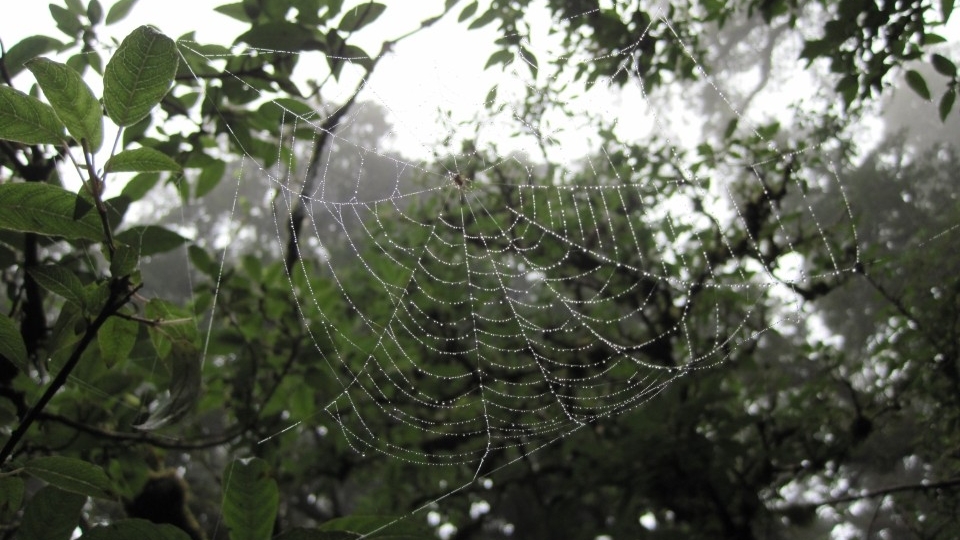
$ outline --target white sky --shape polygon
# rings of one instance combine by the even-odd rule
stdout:
[[[480,107],[493,81],[492,74],[482,70],[492,50],[494,25],[482,30],[468,31],[455,20],[461,6],[457,6],[446,18],[425,31],[399,42],[389,57],[380,61],[368,86],[367,96],[392,112],[391,119],[398,131],[410,136],[398,141],[399,149],[413,155],[427,155],[427,145],[442,137],[444,128],[435,122],[424,122],[425,114],[434,120],[438,108],[473,112]],[[107,42],[110,37],[120,40],[137,26],[152,24],[173,39],[195,30],[198,41],[227,45],[249,26],[213,11],[214,7],[232,2],[229,0],[139,0],[126,19],[114,25],[99,27],[101,40]],[[419,26],[420,21],[442,13],[444,0],[405,1],[402,9],[388,0],[388,8],[378,21],[363,29],[356,37],[356,43],[372,55],[378,53],[383,39],[395,38]],[[46,1],[0,0],[0,37],[7,49],[28,35],[41,34],[60,39],[66,38],[55,26]],[[316,54],[318,79],[326,74],[326,66]],[[342,101],[348,97],[355,81],[350,81],[342,87]],[[298,67],[298,73],[310,73],[310,61]],[[112,0],[101,0],[107,12]],[[335,102],[340,96],[330,95]],[[62,0],[53,2],[63,6]]]

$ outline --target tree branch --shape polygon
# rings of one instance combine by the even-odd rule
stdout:
[[[106,303],[97,316],[87,328],[71,355],[63,367],[57,374],[37,403],[30,409],[0,451],[0,464],[4,463],[12,454],[16,446],[29,429],[52,398],[66,382],[74,368],[78,365],[80,359],[87,348],[95,338],[99,330],[109,317],[122,307],[140,287],[136,287],[122,292],[121,287],[129,286],[129,281],[125,278],[111,280],[110,295]]]
[[[39,413],[38,418],[63,424],[79,431],[107,439],[119,441],[123,441],[146,444],[150,446],[171,450],[201,450],[221,445],[239,436],[243,430],[239,425],[227,429],[222,433],[199,441],[187,442],[175,439],[166,439],[152,436],[146,433],[129,433],[112,431],[85,424],[61,415],[50,413]]]
[[[809,510],[824,506],[829,506],[886,496],[893,494],[907,492],[922,492],[947,488],[955,488],[960,487],[960,476],[952,479],[934,482],[907,484],[903,484],[860,493],[856,495],[848,495],[815,502],[790,505],[772,509],[776,513],[785,513],[800,510]]]
[[[285,264],[288,274],[292,271],[293,267],[300,258],[298,239],[301,228],[306,217],[305,202],[309,200],[309,194],[313,192],[315,182],[319,175],[319,169],[322,155],[332,139],[333,132],[356,101],[366,82],[378,63],[393,47],[396,43],[429,27],[442,18],[442,15],[421,21],[420,26],[409,32],[391,41],[385,41],[376,57],[372,61],[360,83],[351,96],[349,100],[338,109],[321,124],[319,137],[315,143],[308,170],[314,172],[307,175],[289,219],[290,236],[286,250]]]

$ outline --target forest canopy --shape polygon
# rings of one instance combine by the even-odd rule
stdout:
[[[420,14],[406,2],[249,0],[217,6],[208,16],[241,24],[242,32],[221,44],[167,35],[137,0],[51,2],[48,21],[28,21],[40,33],[10,43],[0,34],[0,523],[1,538],[315,539],[956,538],[960,533],[960,250],[958,75],[953,0],[903,2],[763,0],[656,2],[448,0]],[[436,52],[408,56],[416,42]]]

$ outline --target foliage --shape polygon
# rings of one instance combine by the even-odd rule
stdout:
[[[474,468],[415,464],[425,454],[441,460],[488,443],[465,429],[453,443],[394,425],[376,400],[354,401],[351,393],[400,390],[341,384],[360,371],[368,358],[339,358],[342,372],[324,360],[346,351],[339,328],[366,329],[351,302],[385,315],[396,306],[367,272],[342,285],[296,245],[308,208],[296,197],[278,221],[291,236],[284,253],[239,253],[220,261],[202,235],[191,241],[159,221],[133,225],[126,211],[166,186],[187,203],[215,193],[235,156],[254,158],[262,167],[317,170],[336,144],[332,134],[357,101],[361,86],[315,127],[290,120],[312,115],[327,83],[369,77],[393,41],[373,55],[358,46],[356,36],[390,9],[374,1],[345,9],[341,2],[264,0],[225,4],[216,11],[250,25],[235,41],[269,51],[233,57],[225,45],[196,43],[190,33],[175,41],[150,26],[133,30],[103,62],[96,32],[126,17],[136,1],[120,0],[105,12],[98,0],[69,0],[49,11],[66,40],[34,35],[10,47],[0,61],[0,265],[6,287],[0,333],[0,534],[49,538],[155,538],[422,538],[434,534],[403,517],[429,503],[466,538],[522,538],[671,537],[738,538],[785,537],[859,519],[848,503],[875,501],[891,514],[862,525],[934,538],[956,536],[958,349],[957,262],[949,250],[918,249],[910,264],[888,250],[910,248],[956,225],[955,153],[928,155],[916,165],[885,166],[881,155],[851,172],[853,186],[879,197],[911,191],[911,206],[900,222],[869,223],[870,214],[858,215],[867,234],[858,239],[798,219],[793,239],[777,234],[776,220],[792,220],[810,206],[832,213],[830,194],[802,190],[799,170],[829,171],[829,160],[803,151],[807,139],[836,134],[855,116],[817,118],[813,129],[769,123],[744,136],[734,123],[719,143],[707,140],[688,159],[703,178],[719,173],[721,152],[770,167],[741,171],[731,184],[741,220],[733,226],[708,219],[679,225],[662,216],[634,229],[630,216],[641,206],[683,199],[705,216],[700,192],[672,168],[680,151],[662,140],[622,141],[608,129],[605,164],[563,179],[565,189],[597,182],[634,189],[638,200],[605,201],[602,192],[585,190],[581,202],[556,208],[558,221],[589,222],[585,209],[603,205],[639,262],[665,268],[673,264],[656,243],[665,230],[676,251],[689,257],[685,286],[662,287],[627,265],[599,274],[599,261],[571,255],[563,294],[604,296],[623,314],[637,311],[628,292],[636,286],[650,300],[631,340],[650,343],[643,353],[669,377],[636,407],[583,416],[591,421],[537,452],[493,451],[483,455],[491,483],[473,482]],[[785,18],[793,28],[809,24],[799,1],[694,2],[659,13],[641,7],[600,9],[592,2],[547,2],[565,58],[581,54],[597,61],[544,66],[530,48],[526,3],[495,0],[481,13],[477,1],[444,8],[470,29],[496,23],[501,36],[487,68],[525,61],[532,81],[516,109],[522,121],[538,119],[564,72],[588,87],[604,77],[623,87],[634,72],[643,76],[649,92],[697,77],[701,32],[757,15],[768,25]],[[925,58],[948,82],[937,109],[942,120],[951,114],[958,85],[954,61],[931,49],[954,4],[942,1],[936,15],[922,3],[819,2],[829,16],[820,38],[806,40],[801,59],[828,58],[848,114],[878,96],[895,69]],[[561,239],[545,236],[535,251],[492,234],[513,218],[510,209],[536,214],[520,188],[529,172],[471,147],[501,181],[486,185],[477,171],[465,171],[455,196],[377,211],[387,224],[396,212],[460,224],[469,249],[522,254],[530,267],[557,260],[569,249]],[[781,299],[707,285],[751,279],[799,253],[814,279],[792,287],[847,342],[841,347],[802,338],[804,327],[774,322]],[[136,500],[167,467],[182,467],[192,481],[192,495],[175,482],[177,528],[139,519]],[[369,224],[370,240],[353,254],[404,285],[389,246],[421,245],[423,229]],[[437,334],[463,332],[462,293],[446,285],[457,277],[434,260],[423,267],[438,279],[418,291],[433,299]],[[146,269],[151,256],[185,251],[197,285],[186,299],[165,297]],[[407,445],[410,459],[384,459],[350,434],[389,429]],[[475,278],[477,313],[496,321],[507,317],[507,304],[496,302],[494,274]],[[294,75],[304,52],[323,53],[329,77],[304,83]],[[544,336],[555,349],[612,355],[606,344],[577,349],[589,334]],[[720,370],[687,371],[688,359],[703,349],[724,357]],[[922,74],[907,68],[904,81],[925,100],[934,97]],[[423,367],[440,371],[463,350],[423,357]],[[535,366],[536,351],[505,343],[520,365]],[[555,171],[546,165],[536,179],[562,199]],[[107,198],[108,185],[118,173],[135,173],[118,196]],[[501,374],[504,380],[521,386],[541,376],[532,370]],[[40,92],[14,89],[13,76],[31,74]],[[492,211],[468,220],[458,196]],[[302,161],[293,140],[314,140],[310,158]],[[83,185],[69,190],[59,174],[73,169]],[[455,396],[458,389],[434,383],[421,392]],[[590,403],[586,394],[558,395],[557,402]],[[329,249],[350,253],[353,244],[333,237]],[[798,490],[833,496],[811,502],[794,495]],[[867,325],[862,313],[849,313],[852,304],[872,306]],[[752,336],[734,348],[716,337]],[[578,355],[571,355],[570,375],[585,370]],[[637,523],[645,513],[657,519],[655,531]],[[470,506],[482,500],[491,511],[476,517]],[[312,193],[316,175],[306,175],[302,195]],[[766,142],[781,141],[782,161]],[[70,56],[64,64],[41,56]]]

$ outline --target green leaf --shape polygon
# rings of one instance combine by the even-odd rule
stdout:
[[[940,5],[943,22],[944,24],[949,20],[955,5],[955,0],[941,0]]]
[[[63,43],[47,36],[35,35],[26,38],[15,44],[7,51],[4,57],[4,63],[10,77],[14,77],[24,69],[24,64],[29,60],[52,51],[58,50],[63,47]]]
[[[202,168],[197,181],[194,196],[198,198],[203,197],[214,189],[219,183],[223,177],[226,171],[226,163],[220,160],[217,160],[207,165]]]
[[[488,107],[492,107],[496,100],[497,96],[498,87],[495,85],[490,88],[485,98],[485,105]]]
[[[194,318],[190,313],[169,302],[158,299],[152,299],[145,305],[145,314],[148,319],[157,323],[147,327],[155,349],[161,358],[166,358],[171,352],[174,344],[178,344],[183,348],[196,347],[199,335]]]
[[[43,235],[73,239],[102,240],[104,230],[96,213],[89,213],[79,220],[73,218],[77,195],[62,188],[48,184],[32,183],[12,183],[0,184],[0,227],[17,231],[37,233]]]
[[[527,63],[530,68],[532,76],[536,77],[538,73],[538,62],[536,57],[531,51],[524,47],[521,47],[521,58]]]
[[[11,523],[22,505],[24,493],[24,483],[22,479],[16,476],[8,476],[4,477],[0,477],[0,522]]]
[[[135,271],[139,262],[138,251],[124,244],[118,244],[111,258],[110,271],[112,276],[118,277],[130,275]]]
[[[470,18],[475,14],[478,8],[478,1],[473,1],[465,6],[462,10],[458,17],[458,22],[462,22],[461,23]]]
[[[121,192],[122,194],[128,196],[133,202],[142,198],[159,182],[160,175],[156,173],[143,173],[135,176],[125,185]]]
[[[222,508],[223,518],[229,530],[231,540],[266,540],[271,537],[279,501],[279,494],[276,481],[271,477],[267,463],[258,457],[247,460],[236,460],[227,466],[224,472],[224,498]]]
[[[170,251],[184,244],[188,240],[176,233],[160,226],[149,225],[145,226],[135,226],[117,234],[115,239],[130,246],[139,257],[143,257]]]
[[[211,277],[213,277],[219,273],[219,266],[210,256],[205,250],[195,245],[191,245],[188,249],[188,254],[191,261],[198,270]]]
[[[214,11],[230,17],[244,23],[250,23],[251,19],[247,14],[242,3],[233,3],[219,6],[214,8]]]
[[[955,77],[957,73],[957,68],[953,62],[940,54],[932,54],[931,58],[931,62],[934,68],[941,74],[948,77]]]
[[[190,540],[189,536],[182,530],[175,526],[168,524],[158,524],[142,519],[129,519],[114,522],[105,526],[98,526],[91,529],[80,538],[84,540],[127,540],[131,539],[144,540]]]
[[[74,458],[59,456],[38,457],[23,465],[26,472],[62,490],[91,497],[112,500],[116,498],[111,481],[100,467],[88,462]]]
[[[480,28],[496,20],[499,14],[495,9],[491,8],[486,11],[479,17],[470,23],[468,27],[469,30],[472,30]]]
[[[30,145],[39,144],[61,144],[65,138],[65,128],[51,106],[8,86],[0,86],[0,138]]]
[[[139,540],[190,540],[190,536],[182,530],[172,525],[165,523],[155,523],[142,519],[126,519],[114,522],[109,525],[101,525],[90,529],[87,533],[80,537],[83,540],[128,540],[133,537]]]
[[[168,92],[176,74],[179,59],[175,43],[171,39],[149,26],[141,26],[125,38],[107,65],[104,75],[104,105],[110,118],[119,126],[131,126],[147,116]]]
[[[91,0],[87,8],[86,13],[91,25],[96,25],[100,23],[102,19],[103,15],[103,10],[102,6],[98,0]]]
[[[730,139],[736,131],[738,127],[739,121],[739,116],[734,116],[728,123],[725,129],[723,138],[726,140]]]
[[[484,67],[486,69],[497,64],[509,65],[515,59],[515,55],[508,50],[504,49],[500,49],[492,53]]]
[[[200,354],[194,343],[175,339],[171,341],[170,353],[166,356],[171,368],[170,390],[158,402],[156,407],[145,421],[134,427],[146,431],[158,429],[164,426],[176,423],[192,412],[201,395],[202,386],[201,381],[202,374]],[[193,325],[193,319],[188,322]]]
[[[941,99],[938,108],[940,119],[945,122],[952,109],[956,99],[957,92],[950,87],[944,94]]]
[[[147,327],[150,338],[158,354],[169,368],[171,375],[169,391],[161,397],[152,413],[138,428],[146,430],[154,429],[179,421],[192,411],[201,394],[201,356],[199,350],[199,334],[195,320],[191,314],[171,303],[157,299],[151,299],[144,308],[146,317],[155,322]]]
[[[829,56],[829,54],[837,48],[833,42],[823,39],[817,40],[806,40],[803,48],[800,54],[800,58],[803,59],[813,60],[822,56]]]
[[[107,319],[101,327],[97,335],[98,343],[102,359],[108,368],[127,358],[134,347],[139,329],[139,325],[135,322],[121,317],[114,316]]]
[[[850,107],[856,98],[859,91],[859,81],[858,74],[854,73],[842,77],[835,86],[835,90],[840,94],[843,99],[846,106]]]
[[[28,372],[29,370],[28,354],[22,337],[14,321],[5,315],[0,315],[0,355],[8,359],[21,371]]]
[[[386,9],[385,5],[375,2],[367,2],[351,9],[345,13],[338,27],[341,32],[347,33],[354,32],[375,21]]]
[[[251,47],[287,51],[299,51],[309,49],[314,41],[314,36],[311,31],[295,23],[287,21],[274,21],[258,25],[237,37],[237,41],[248,43]]]
[[[80,21],[78,15],[73,13],[62,7],[54,4],[50,4],[49,9],[52,17],[56,23],[57,28],[72,38],[76,37],[83,29],[83,25]]]
[[[917,70],[909,70],[906,74],[906,81],[909,87],[919,96],[923,99],[928,101],[931,100],[931,95],[924,78]]]
[[[77,71],[64,64],[43,58],[36,58],[26,63],[27,68],[34,74],[42,91],[58,116],[63,122],[72,136],[77,140],[85,140],[91,151],[99,150],[103,139],[103,123],[102,110],[99,102]]]
[[[144,147],[120,152],[108,160],[104,167],[105,172],[150,172],[173,171],[178,172],[182,170],[178,163],[165,154],[152,148]]]
[[[18,537],[22,539],[39,540],[70,540],[80,521],[82,509],[86,501],[85,496],[61,490],[53,486],[46,486],[38,491],[29,501],[25,509],[18,533]]]
[[[70,12],[77,15],[81,15],[85,14],[85,11],[82,0],[64,0]]]
[[[317,529],[297,528],[293,528],[285,531],[273,539],[276,540],[355,540],[361,536],[355,533],[342,531],[322,531]]]
[[[36,267],[29,267],[27,271],[41,287],[50,292],[62,297],[78,306],[84,306],[84,286],[80,279],[71,271],[60,265],[47,265]]]
[[[129,13],[132,7],[136,4],[137,0],[119,0],[114,4],[112,5],[107,14],[105,22],[108,26],[125,18]]]

